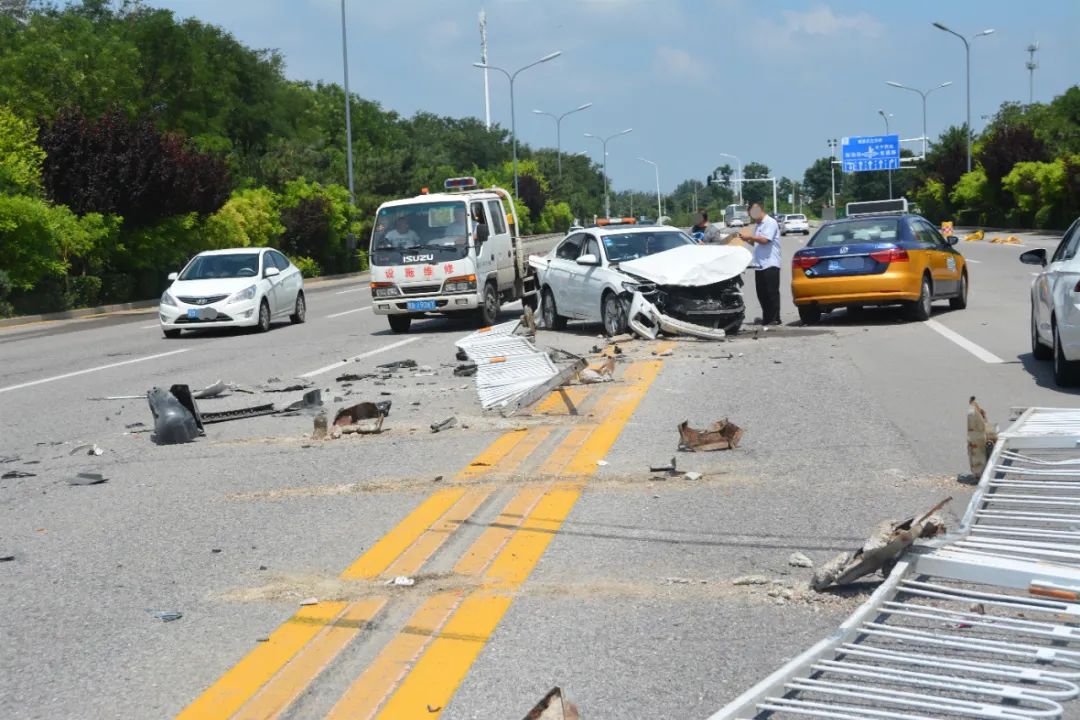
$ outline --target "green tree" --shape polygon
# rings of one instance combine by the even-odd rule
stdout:
[[[91,214],[81,219],[65,207],[51,205],[39,198],[0,195],[0,268],[16,288],[29,289],[48,277],[62,277],[68,270],[74,257],[88,254],[103,237],[114,229],[101,215]]]
[[[832,180],[834,171],[831,157],[823,157],[816,160],[808,167],[804,173],[802,185],[802,191],[810,200],[805,204],[815,207],[827,207],[831,202]],[[838,192],[842,191],[842,172],[836,178]]]
[[[42,166],[46,154],[37,144],[37,129],[35,125],[16,116],[9,107],[0,104],[0,193],[30,195],[40,195]]]
[[[744,182],[742,190],[743,199],[747,204],[759,202],[771,205],[772,187],[770,182]],[[770,177],[770,170],[767,165],[757,162],[751,162],[742,167],[744,178],[749,179]],[[768,204],[765,199],[769,198]]]
[[[236,191],[222,208],[206,219],[204,230],[208,246],[213,248],[278,246],[285,229],[281,221],[278,196],[266,187]]]

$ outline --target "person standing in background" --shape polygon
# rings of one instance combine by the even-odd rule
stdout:
[[[755,278],[756,293],[762,310],[762,326],[781,325],[780,312],[780,288],[781,254],[779,226],[775,219],[765,213],[760,202],[752,202],[748,209],[750,217],[756,224],[752,230],[748,230],[742,237],[752,245],[753,265],[756,269]]]

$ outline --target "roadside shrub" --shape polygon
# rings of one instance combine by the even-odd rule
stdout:
[[[368,251],[363,249],[357,249],[356,254],[358,265],[358,270],[362,272],[368,270],[370,266],[370,263]]]
[[[5,271],[0,271],[0,317],[10,317],[13,313],[13,309],[8,299],[14,287]]]
[[[69,288],[67,293],[66,304],[68,308],[94,307],[100,303],[102,284],[101,278],[89,275],[71,277],[68,282]]]
[[[290,257],[291,261],[300,271],[304,278],[310,278],[322,276],[322,270],[318,262],[309,257]]]

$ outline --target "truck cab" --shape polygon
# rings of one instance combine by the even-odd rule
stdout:
[[[495,323],[500,304],[518,299],[528,302],[535,299],[535,279],[522,254],[516,214],[509,193],[500,188],[478,189],[474,178],[452,178],[445,182],[445,192],[386,202],[377,211],[370,247],[371,288],[374,313],[387,316],[393,332],[407,332],[413,319],[433,314],[472,312],[483,326]]]

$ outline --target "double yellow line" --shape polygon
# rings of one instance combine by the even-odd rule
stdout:
[[[446,706],[513,600],[513,595],[534,568],[580,496],[584,481],[595,471],[658,374],[663,361],[634,362],[627,367],[621,383],[607,386],[592,412],[595,422],[575,425],[535,470],[547,483],[523,485],[454,565],[454,574],[475,584],[475,589],[440,592],[425,600],[340,698],[327,717],[334,720],[433,718]],[[389,603],[386,596],[347,602],[325,602],[300,610],[177,716],[183,720],[279,718],[362,630],[368,627]],[[361,580],[415,574],[489,498],[497,488],[490,483],[451,486],[433,493],[341,574],[343,580]],[[510,473],[524,464],[553,432],[550,426],[505,433],[454,477],[457,483],[480,483],[498,471]],[[554,393],[537,410],[558,413],[564,404]],[[581,389],[575,389],[574,403],[587,400]]]

